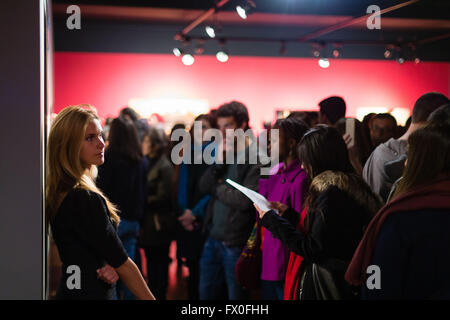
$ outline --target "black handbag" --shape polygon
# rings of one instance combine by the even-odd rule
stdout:
[[[348,262],[335,259],[331,259],[322,264],[312,263],[309,269],[313,287],[315,299],[318,300],[353,300],[359,298],[359,292],[353,290],[353,288],[345,282],[344,277],[345,272],[348,266]],[[306,270],[302,280],[303,283]]]
[[[323,267],[313,262],[312,266],[311,271],[314,288],[315,293],[317,300],[342,300],[343,296],[338,287],[333,276],[330,271]]]

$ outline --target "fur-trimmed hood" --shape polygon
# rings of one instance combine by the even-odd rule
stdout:
[[[312,180],[310,188],[311,193],[316,195],[328,189],[329,187],[334,186],[347,193],[353,197],[358,203],[366,207],[374,214],[382,207],[382,201],[380,197],[374,193],[361,177],[356,174],[352,173],[351,174],[338,171],[333,171],[327,170],[318,175]]]

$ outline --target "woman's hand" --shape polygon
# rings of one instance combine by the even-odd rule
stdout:
[[[288,208],[288,206],[282,203],[278,202],[270,202],[270,207],[280,215]],[[263,216],[269,211],[264,211],[257,206],[255,202],[254,205],[254,206],[258,212],[261,219],[263,218]]]
[[[266,212],[259,208],[256,204],[257,203],[254,203],[254,207],[255,207],[259,214],[260,219],[264,218],[263,217],[268,211]]]
[[[288,209],[288,206],[282,203],[278,202],[272,202],[272,201],[270,202],[271,208],[272,208],[278,211],[278,214],[281,215]]]
[[[109,284],[113,284],[117,282],[119,278],[118,274],[117,273],[114,268],[107,264],[101,268],[96,270],[97,272],[97,277]]]

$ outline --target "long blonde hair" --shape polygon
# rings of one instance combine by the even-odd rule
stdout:
[[[112,219],[118,225],[120,220],[116,206],[109,201],[97,187],[95,183],[95,179],[97,175],[97,168],[94,164],[87,168],[83,167],[80,158],[80,152],[82,143],[84,139],[86,128],[91,121],[99,118],[95,110],[91,105],[85,104],[67,107],[62,110],[53,121],[48,140],[46,159],[46,208],[47,224],[56,214],[65,196],[74,188],[80,188],[97,193],[104,198]]]

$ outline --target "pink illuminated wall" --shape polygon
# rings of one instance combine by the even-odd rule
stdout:
[[[80,53],[56,52],[55,57],[55,113],[59,112],[64,106],[82,103],[89,103],[96,106],[101,117],[116,116],[121,108],[128,103],[130,98],[153,98],[172,97],[208,100],[210,107],[214,108],[223,103],[235,99],[245,103],[249,108],[251,125],[256,128],[260,128],[264,120],[272,121],[275,117],[275,109],[300,109],[317,110],[317,102],[330,95],[340,95],[347,101],[347,116],[356,116],[356,108],[363,107],[412,108],[416,99],[425,92],[436,91],[449,95],[449,63],[424,63],[416,64],[409,62],[400,65],[394,61],[354,60],[332,60],[329,69],[323,69],[318,66],[316,59],[301,58],[249,57],[231,57],[227,63],[219,63],[214,56],[199,56],[191,67],[183,65],[180,60],[172,55],[107,53]]]

